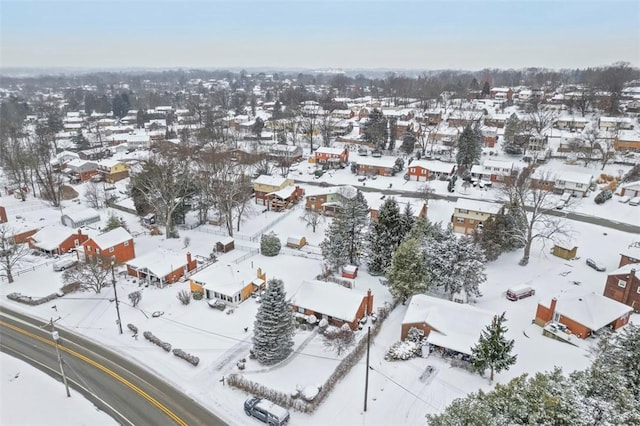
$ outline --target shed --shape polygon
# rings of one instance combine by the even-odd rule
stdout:
[[[95,223],[100,221],[100,214],[96,210],[89,208],[82,209],[65,211],[61,218],[61,223],[65,226],[73,228],[79,228],[90,224]]]
[[[552,254],[558,257],[569,260],[576,258],[577,250],[577,246],[573,246],[573,248],[565,247],[559,244],[555,244],[552,250]]]
[[[286,246],[292,248],[299,249],[307,244],[306,239],[304,236],[291,236],[286,239],[288,240],[287,241]]]
[[[154,213],[149,213],[142,218],[142,222],[144,226],[148,226],[156,224],[156,214]]]
[[[230,251],[234,249],[235,248],[234,243],[234,239],[231,237],[223,237],[216,242],[215,250],[218,252],[225,253]]]
[[[357,276],[358,271],[358,267],[354,265],[344,265],[342,269],[342,277],[353,279],[355,279]]]

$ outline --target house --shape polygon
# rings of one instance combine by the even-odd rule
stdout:
[[[419,208],[414,208],[415,206],[409,202],[398,202],[398,206],[401,212],[403,212],[407,205],[411,208],[411,212],[416,220],[419,219],[426,218],[428,213],[428,206],[426,202],[423,202]],[[370,215],[370,220],[374,222],[378,220],[379,210],[380,206],[382,205],[383,201],[376,197],[376,199],[368,201],[370,207],[369,211]]]
[[[287,238],[286,246],[290,248],[292,248],[299,249],[307,244],[306,238],[303,236],[291,236]]]
[[[101,220],[99,212],[94,209],[88,208],[84,208],[82,209],[64,209],[61,217],[61,221],[62,225],[72,228],[77,228],[92,224],[100,221]]]
[[[593,293],[584,294],[565,294],[552,298],[549,304],[538,303],[534,323],[542,327],[551,322],[563,324],[575,335],[582,339],[584,339],[605,328],[616,330],[628,323],[632,309],[624,304],[603,296]]]
[[[221,253],[226,253],[232,250],[234,250],[235,246],[234,239],[231,237],[221,237],[215,244],[215,248],[216,252]]]
[[[318,211],[325,215],[333,216],[339,208],[341,208],[347,200],[355,198],[358,192],[356,188],[347,185],[345,186],[335,186],[335,187],[312,189],[316,191],[305,197],[305,209],[308,210]]]
[[[288,186],[282,189],[266,194],[267,206],[269,210],[280,211],[291,208],[295,204],[304,196],[304,189],[303,189],[296,185],[295,187],[291,186]]]
[[[133,238],[128,231],[121,227],[119,227],[96,236],[92,237],[83,243],[85,258],[97,256],[108,257],[115,257],[116,263],[124,263],[136,257],[135,254]]]
[[[640,263],[640,245],[631,245],[626,248],[620,253],[620,261],[618,266],[621,267],[628,264],[635,263]]]
[[[171,284],[176,282],[181,278],[197,268],[197,261],[191,257],[191,253],[187,252],[186,255],[179,253],[163,250],[157,250],[135,258],[126,262],[127,271],[128,275],[136,277],[142,281],[148,282],[159,287],[163,287],[167,284]]]
[[[510,161],[486,159],[482,165],[473,165],[471,169],[471,176],[478,179],[481,179],[493,182],[504,182],[511,178],[516,171],[514,168],[514,163]]]
[[[190,278],[190,286],[191,292],[202,292],[207,299],[217,299],[229,303],[239,304],[251,296],[254,292],[265,288],[266,284],[266,274],[262,272],[261,268],[257,268],[256,273],[249,270],[242,270],[236,265],[218,262],[194,274]]]
[[[504,128],[506,123],[510,116],[509,114],[492,114],[484,118],[484,122],[485,126],[499,128]]]
[[[532,181],[532,185],[537,188],[547,190],[559,194],[567,193],[579,198],[587,196],[594,181],[593,175],[589,173],[573,171],[574,170],[548,170],[542,167],[537,167],[531,175]]]
[[[556,119],[554,123],[554,127],[563,130],[571,130],[569,131],[583,130],[590,121],[589,119],[584,117],[568,116],[564,116]]]
[[[577,254],[577,246],[567,245],[555,244],[552,250],[552,255],[568,260],[575,259]]]
[[[276,144],[269,147],[269,157],[277,161],[293,163],[302,159],[303,151],[301,146],[288,145]]]
[[[497,127],[482,127],[481,132],[483,139],[485,147],[492,148],[494,147],[498,137],[497,134]]]
[[[277,176],[261,175],[253,181],[253,186],[255,197],[255,204],[268,205],[268,201],[269,197],[267,195],[278,191],[287,187],[293,187],[294,183],[293,179],[284,178]]]
[[[323,147],[319,147],[314,153],[314,158],[316,163],[322,165],[328,165],[336,168],[340,166],[340,164],[347,164],[349,160],[349,151],[345,148]]]
[[[632,120],[628,117],[600,117],[598,120],[598,126],[600,130],[632,130],[634,127]]]
[[[294,313],[307,316],[314,315],[318,320],[326,319],[330,325],[339,326],[347,323],[353,331],[357,328],[359,320],[372,313],[373,307],[373,296],[369,289],[366,294],[354,289],[350,289],[334,283],[315,280],[311,281],[303,281],[299,288],[291,297],[289,302]]]
[[[490,89],[490,97],[493,99],[505,101],[511,101],[513,96],[513,91],[511,88],[503,87],[495,87]]]
[[[72,179],[76,180],[80,182],[84,182],[90,180],[92,176],[98,174],[98,167],[97,162],[80,159],[75,159],[68,162],[66,169],[72,177]]]
[[[356,174],[368,176],[392,176],[395,174],[394,169],[396,163],[394,158],[385,158],[363,157],[359,157],[357,161]]]
[[[354,265],[346,265],[342,267],[342,277],[350,279],[354,279],[357,277],[358,271],[358,267]]]
[[[456,164],[437,161],[421,160],[414,160],[409,164],[407,173],[409,177],[409,180],[418,181],[426,181],[433,177],[438,178],[442,176],[449,177],[455,173],[456,168]]]
[[[640,263],[628,263],[609,273],[607,278],[603,295],[609,298],[631,307],[636,312],[640,311],[640,278],[638,275],[640,272]]]
[[[8,220],[6,210],[4,206],[0,206],[0,223],[6,223]]]
[[[503,208],[503,204],[462,198],[457,199],[452,217],[453,232],[469,235],[474,233],[477,228],[482,229],[486,220],[499,214]]]
[[[625,151],[640,152],[640,132],[636,131],[626,130],[620,130],[614,139],[614,147],[616,151]]]
[[[58,172],[65,168],[68,163],[73,160],[79,158],[79,155],[77,153],[65,150],[56,155],[55,159],[51,160],[51,164],[54,171]]]
[[[430,345],[464,354],[471,355],[471,348],[477,344],[482,331],[494,321],[496,314],[492,312],[472,306],[421,294],[412,296],[401,324],[400,336],[404,341],[408,336],[409,330],[415,328],[421,331]]]
[[[129,177],[129,167],[127,163],[119,160],[108,159],[104,159],[97,162],[97,168],[98,172],[103,176],[105,182],[110,183],[114,183],[123,179]]]
[[[623,196],[627,196],[631,198],[638,197],[640,196],[640,181],[634,181],[636,182],[632,182],[626,183],[620,186],[620,195]]]
[[[28,239],[28,244],[31,249],[37,250],[50,255],[59,255],[67,253],[77,248],[89,238],[89,235],[83,234],[81,229],[73,231],[66,227],[59,225],[50,225],[39,230]]]
[[[107,148],[99,147],[78,151],[79,159],[87,161],[95,161],[103,159],[108,157],[111,155],[111,151]]]

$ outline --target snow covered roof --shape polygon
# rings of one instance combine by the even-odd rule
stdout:
[[[123,161],[114,159],[103,159],[98,161],[98,166],[101,167],[109,169],[119,164],[123,163]]]
[[[640,191],[640,181],[633,181],[635,182],[631,182],[621,185],[621,188],[637,191]]]
[[[296,189],[294,186],[288,186],[284,188],[274,192],[272,192],[266,195],[272,195],[276,197],[284,200],[292,196]]]
[[[577,295],[564,295],[556,297],[556,305],[555,312],[567,317],[595,331],[600,329],[610,323],[632,311],[631,307],[604,296],[594,293],[588,293]]]
[[[414,295],[411,299],[403,320],[401,324],[427,324],[432,330],[428,337],[429,343],[467,354],[471,353],[471,347],[477,343],[483,329],[492,322],[496,314],[467,304],[461,304],[425,295]]]
[[[477,200],[464,198],[458,198],[455,205],[455,209],[471,211],[484,213],[491,214],[497,214],[503,206],[501,203],[497,203]]]
[[[366,157],[362,157],[357,159],[357,165],[363,165],[379,167],[388,168],[390,169],[394,167],[395,163],[395,158],[382,158]]]
[[[137,270],[145,269],[157,277],[164,277],[175,270],[184,266],[187,262],[186,254],[167,250],[155,250],[155,251],[145,254],[127,262],[126,264]]]
[[[350,322],[355,320],[357,312],[366,294],[353,289],[349,289],[334,283],[314,280],[310,281],[304,280],[296,292],[290,297],[290,303],[294,305],[306,308],[320,314],[324,314],[345,321]]]
[[[67,227],[60,225],[50,225],[41,229],[31,237],[33,244],[40,249],[50,251],[57,249],[66,239],[77,232]]]
[[[219,243],[225,245],[233,243],[234,241],[233,237],[228,236],[226,237],[221,237],[217,239],[216,243]]]
[[[407,167],[419,167],[433,172],[440,173],[450,173],[454,170],[456,165],[452,163],[446,163],[438,161],[420,160],[415,160]]]
[[[306,191],[307,197],[311,196],[315,196],[327,194],[332,194],[336,193],[341,195],[345,198],[349,199],[353,199],[357,194],[358,190],[354,187],[349,185],[344,185],[340,186],[336,186],[324,188],[318,187],[311,187]]]
[[[279,176],[261,175],[252,182],[255,184],[266,185],[270,186],[279,187],[286,183],[288,179]]]
[[[568,182],[576,183],[580,183],[586,185],[590,185],[593,180],[593,175],[589,173],[585,173],[559,170],[556,175],[556,181],[561,180]]]
[[[635,270],[639,275],[640,277],[640,263],[631,263],[623,266],[609,273],[608,275],[624,275],[628,274],[633,270]]]
[[[324,147],[320,147],[314,152],[319,153],[329,154],[336,155],[341,155],[345,150],[344,148]]]
[[[64,209],[62,213],[65,216],[69,217],[72,221],[76,223],[81,222],[98,217],[99,219],[100,215],[97,210],[90,208],[79,208],[77,209]]]
[[[92,238],[96,245],[102,249],[110,248],[127,241],[132,240],[132,237],[127,230],[121,227],[119,227],[99,235]]]
[[[509,169],[509,170],[513,169],[514,164],[512,161],[494,160],[490,159],[486,159],[483,163],[483,167],[487,169]]]
[[[231,296],[244,288],[248,284],[257,278],[256,274],[250,270],[241,268],[237,265],[227,264],[218,262],[198,272],[190,277],[194,281],[204,286],[206,289]]]

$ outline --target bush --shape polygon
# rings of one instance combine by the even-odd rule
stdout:
[[[150,342],[155,344],[163,349],[167,352],[171,352],[171,344],[168,343],[161,340],[150,332],[146,330],[143,334],[146,340],[150,341]]]
[[[411,359],[417,356],[421,356],[421,346],[418,342],[408,341],[401,341],[393,344],[389,349],[385,355],[385,360],[389,361],[406,360]]]
[[[129,293],[128,297],[133,307],[136,307],[139,303],[140,302],[142,297],[142,293],[139,291],[136,291]]]
[[[138,334],[138,328],[134,325],[130,323],[126,325],[134,334]]]
[[[260,249],[262,255],[266,256],[270,256],[270,257],[278,255],[281,249],[281,244],[280,240],[275,233],[271,232],[272,233],[262,235],[261,240]]]
[[[71,282],[61,287],[61,292],[65,294],[69,294],[78,291],[81,287],[81,286],[80,282]]]
[[[172,351],[174,355],[180,358],[185,360],[195,366],[199,365],[199,358],[188,353],[180,349],[175,349]]]
[[[180,302],[184,305],[186,305],[190,304],[191,298],[191,293],[187,290],[182,290],[178,292],[177,297]]]
[[[50,301],[60,297],[58,293],[53,293],[47,296],[40,298],[34,298],[30,296],[26,296],[19,293],[9,293],[6,297],[11,300],[21,303],[27,304],[31,306],[36,306]]]
[[[192,296],[194,300],[202,300],[204,296],[203,292],[197,291],[195,292],[194,292]]]

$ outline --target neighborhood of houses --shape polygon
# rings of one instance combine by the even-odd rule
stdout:
[[[343,357],[327,351],[316,333],[318,321],[352,330],[360,342],[366,339],[367,326],[381,328],[374,345],[388,347],[417,330],[422,337],[423,356],[409,365],[415,370],[438,364],[444,387],[454,390],[456,381],[441,370],[453,359],[468,363],[481,333],[505,310],[517,333],[516,350],[523,355],[536,342],[538,353],[558,351],[565,366],[599,336],[636,321],[640,308],[640,245],[636,236],[607,222],[638,226],[640,214],[640,123],[640,84],[624,89],[621,116],[604,116],[596,107],[587,115],[567,107],[580,87],[567,87],[548,92],[527,87],[494,87],[484,96],[471,90],[465,97],[422,107],[417,100],[397,105],[382,97],[333,98],[331,110],[314,101],[302,102],[298,122],[276,117],[275,101],[267,101],[260,86],[254,89],[259,104],[252,114],[227,114],[221,122],[225,132],[233,135],[234,146],[225,148],[226,161],[249,168],[251,178],[246,217],[238,219],[235,233],[222,226],[219,212],[211,209],[201,224],[193,207],[178,225],[179,238],[164,238],[161,229],[165,223],[160,211],[137,213],[130,184],[148,157],[164,146],[180,147],[182,130],[194,132],[204,126],[191,109],[166,105],[125,111],[121,118],[111,113],[67,111],[55,136],[56,152],[49,165],[74,194],[53,207],[25,182],[13,182],[9,170],[4,170],[4,192],[0,200],[0,219],[12,244],[28,247],[28,252],[11,267],[15,282],[8,285],[6,269],[2,280],[3,296],[18,293],[38,298],[58,291],[64,274],[51,272],[51,263],[63,257],[82,263],[105,258],[119,290],[144,292],[142,306],[168,322],[136,315],[135,305],[124,311],[160,334],[164,331],[194,352],[203,351],[198,369],[217,382],[220,376],[239,374],[259,384],[289,394],[303,380],[324,384]],[[451,300],[434,293],[412,295],[404,306],[393,299],[383,278],[369,274],[366,263],[345,265],[328,279],[320,245],[331,222],[351,199],[364,196],[368,205],[368,221],[377,222],[384,200],[394,197],[417,217],[449,226],[459,238],[482,235],[484,224],[509,209],[502,191],[525,170],[529,171],[533,188],[548,192],[551,202],[543,213],[562,217],[578,230],[570,242],[561,239],[539,244],[534,266],[521,267],[508,255],[488,264],[488,281],[481,286],[482,297],[471,300]],[[288,305],[298,325],[293,359],[266,371],[248,357],[255,315],[272,277],[284,280]],[[54,301],[58,309],[70,312],[59,324],[79,332],[92,327],[101,329],[97,338],[112,346],[119,341],[105,330],[112,319],[101,308],[99,316],[87,306],[72,313],[80,303],[64,296]],[[466,125],[477,125],[481,133],[482,153],[470,168],[456,162],[456,147]],[[222,401],[211,409],[236,420],[222,405],[242,392],[221,385],[209,390],[196,379],[186,390]],[[365,138],[368,117],[379,112],[386,120],[392,145],[382,149]],[[410,419],[412,424],[427,411],[437,413],[453,399],[486,386],[468,377],[462,380],[463,392],[454,391],[433,410],[402,405],[402,409],[421,411]],[[511,121],[535,122],[535,115],[522,110],[534,97],[545,108],[546,122],[521,127],[514,136],[505,133]],[[261,254],[260,238],[275,232],[283,247],[274,258]],[[534,295],[512,303],[504,295],[517,284],[526,284]],[[107,201],[91,208],[86,192],[97,185]],[[329,129],[326,141],[320,127],[303,131],[305,120],[325,120]],[[196,375],[182,366],[169,368],[168,381]],[[186,290],[195,299],[191,306],[179,306],[174,290]],[[606,271],[598,272],[583,261],[588,255],[607,265]],[[305,356],[325,358],[308,377]],[[216,89],[227,81],[191,81],[191,85]],[[9,299],[1,303],[41,316],[40,312]],[[398,377],[409,382],[412,376],[390,362],[385,372],[398,368]],[[24,125],[31,130],[43,118],[28,114]],[[152,355],[149,363],[158,370],[168,361]],[[608,191],[610,202],[595,204],[596,195]],[[149,350],[132,348],[128,354],[136,359]],[[598,134],[598,149],[588,143],[589,134]],[[314,424],[312,415],[299,413],[300,420]],[[537,366],[516,368],[519,373],[536,371]],[[78,150],[77,137],[82,136],[88,146]],[[63,97],[51,95],[51,102],[63,105]],[[106,226],[116,216],[124,226]],[[399,147],[405,139],[412,140],[410,150]],[[289,369],[290,381],[276,377]],[[506,146],[517,146],[517,153],[507,153]],[[267,172],[261,167],[265,161],[273,165]],[[316,215],[312,226],[305,214]],[[209,349],[205,339],[217,339]],[[396,423],[402,416],[385,418]]]

